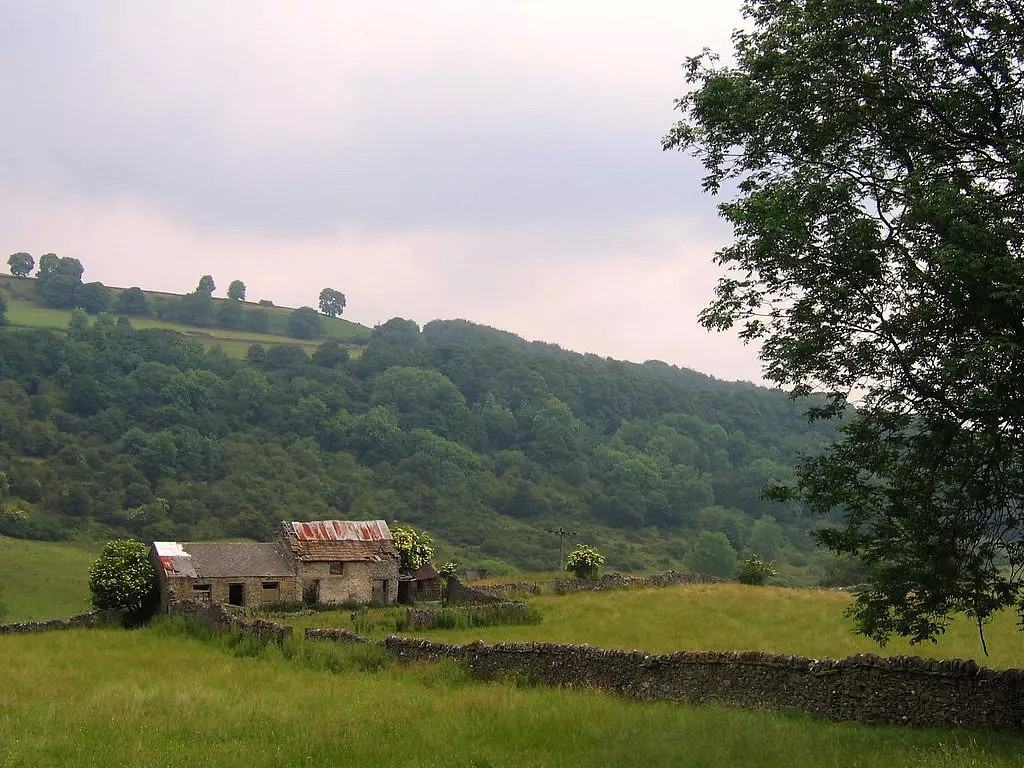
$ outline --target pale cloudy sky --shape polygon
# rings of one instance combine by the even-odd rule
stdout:
[[[283,306],[315,305],[321,287],[332,286],[348,295],[346,317],[371,326],[397,315],[418,321],[461,317],[574,349],[637,361],[656,358],[730,379],[761,380],[755,352],[730,335],[707,333],[695,321],[719,274],[711,255],[729,236],[710,199],[700,194],[700,166],[682,154],[661,152],[660,139],[676,118],[672,101],[684,90],[681,62],[705,46],[727,52],[731,30],[740,24],[739,0],[598,2],[282,1],[63,2],[0,0],[0,231],[6,251],[53,252],[83,261],[86,280],[185,293],[206,273],[213,274],[220,294],[235,277],[247,283],[249,300],[268,298]]]

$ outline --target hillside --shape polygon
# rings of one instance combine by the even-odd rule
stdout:
[[[370,331],[334,318],[324,326],[335,338],[303,339],[169,324],[154,317],[97,316],[39,307],[31,280],[0,281],[11,325],[0,332],[0,447],[5,457],[9,491],[0,518],[0,533],[26,538],[91,540],[129,534],[145,539],[262,538],[282,518],[380,518],[417,524],[436,536],[440,557],[498,571],[557,567],[558,539],[547,530],[566,526],[574,532],[569,541],[595,543],[607,554],[609,567],[628,570],[685,566],[730,575],[736,559],[752,552],[780,561],[790,584],[813,581],[821,560],[807,533],[821,521],[807,520],[797,508],[761,500],[763,484],[788,478],[800,453],[814,453],[832,438],[832,425],[806,422],[800,408],[780,392],[711,377],[658,362],[635,364],[574,353],[464,321],[433,321],[423,328],[397,317]],[[257,306],[251,309],[287,320],[289,309]],[[146,294],[151,307],[162,295]]]

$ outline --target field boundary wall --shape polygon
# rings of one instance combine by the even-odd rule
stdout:
[[[680,652],[656,656],[639,651],[597,649],[589,646],[536,643],[519,643],[455,645],[392,635],[385,639],[383,646],[403,661],[415,661],[451,658],[464,662],[475,676],[490,679],[514,674],[565,687],[591,687],[646,701],[713,702],[748,708],[803,711],[825,719],[867,723],[981,729],[1024,729],[1024,670],[995,670],[977,666],[973,661],[945,661],[906,657],[887,658],[866,654],[834,660],[753,652]]]
[[[87,627],[112,626],[118,624],[120,616],[116,613],[98,612],[89,612],[62,619],[53,619],[41,621],[34,621],[20,622],[0,625],[0,635],[66,630]]]

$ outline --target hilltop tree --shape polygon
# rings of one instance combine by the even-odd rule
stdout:
[[[145,293],[138,287],[132,287],[121,292],[115,304],[115,310],[121,314],[135,316],[148,316],[152,314],[152,311]]]
[[[96,315],[106,310],[109,304],[109,290],[100,282],[91,282],[80,286],[76,292],[75,299],[75,304],[83,309],[90,315]]]
[[[58,257],[50,252],[40,257],[37,278],[36,289],[44,304],[50,307],[66,309],[77,306],[78,292],[82,285],[81,278],[85,270],[79,260],[67,257]]]
[[[16,277],[20,278],[24,278],[28,277],[35,265],[34,259],[29,253],[19,252],[11,255],[8,260],[11,274]]]
[[[237,279],[232,281],[229,285],[227,293],[228,298],[234,301],[245,301],[246,289],[245,283]]]
[[[1024,302],[1024,77],[1024,20],[1016,0],[853,0],[839,4],[748,0],[743,8],[750,28],[734,34],[735,64],[721,65],[708,51],[687,62],[687,80],[697,87],[677,103],[685,115],[665,139],[666,148],[692,149],[707,168],[706,191],[736,190],[719,211],[734,226],[734,242],[717,253],[717,261],[730,269],[701,318],[706,327],[723,330],[739,324],[741,338],[761,340],[766,377],[802,395],[823,390],[830,400],[812,416],[847,416],[839,443],[801,466],[796,483],[775,490],[776,498],[800,499],[816,512],[843,515],[843,525],[821,532],[821,541],[835,553],[857,556],[867,568],[870,586],[859,594],[853,612],[859,630],[883,642],[894,633],[919,641],[941,634],[953,613],[963,610],[981,626],[997,610],[1012,605],[1024,616],[1021,579],[1024,572],[1024,334],[1021,319]],[[849,398],[860,400],[855,413],[846,411]]]
[[[319,296],[319,307],[322,314],[332,317],[337,317],[342,314],[346,305],[346,298],[344,294],[332,288],[325,287],[321,292]]]
[[[194,292],[211,298],[215,290],[215,285],[214,280],[211,275],[203,275],[200,279]]]

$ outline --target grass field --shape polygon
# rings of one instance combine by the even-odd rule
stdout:
[[[65,617],[89,610],[88,569],[98,555],[100,547],[57,542],[44,542],[16,539],[0,536],[0,600],[7,608],[3,621],[10,622]]]
[[[190,335],[208,348],[220,347],[231,357],[242,358],[251,344],[286,344],[300,347],[311,353],[324,340],[331,339],[348,346],[351,354],[355,357],[369,336],[368,328],[341,318],[322,317],[324,337],[316,340],[300,340],[286,336],[287,321],[292,309],[284,307],[260,307],[254,303],[247,303],[246,308],[264,310],[269,317],[270,333],[261,333],[215,328],[201,328],[162,321],[156,318],[132,317],[131,322],[135,328],[166,328]],[[0,287],[8,303],[7,318],[12,326],[62,329],[67,327],[71,316],[70,310],[51,309],[37,303],[33,279],[22,280],[6,275],[0,275]],[[155,292],[145,292],[151,303],[181,298],[174,294]],[[122,289],[110,288],[113,302]],[[214,298],[215,303],[227,300]]]
[[[234,656],[221,643],[186,636],[170,624],[134,631],[98,630],[0,638],[0,766],[245,766],[447,766],[473,768],[508,766],[781,767],[826,766],[901,767],[1018,766],[1024,740],[1020,735],[891,728],[819,722],[804,716],[629,701],[597,692],[473,682],[453,664],[401,666],[365,648],[325,646],[306,652],[292,644],[283,655],[274,645],[257,656]]]

